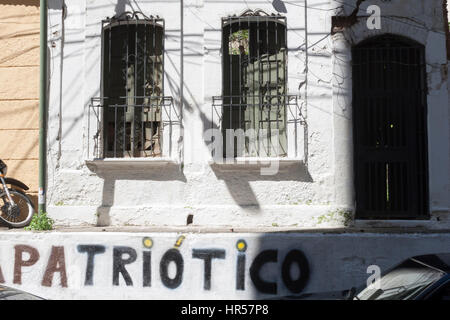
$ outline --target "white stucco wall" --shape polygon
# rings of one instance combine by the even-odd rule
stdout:
[[[0,232],[0,283],[50,299],[229,299],[239,300],[271,298],[303,293],[338,291],[364,285],[373,273],[367,267],[375,265],[383,272],[412,256],[450,252],[450,234],[376,234],[372,233],[338,234],[306,233],[302,234],[226,233],[207,234],[187,233],[63,232],[42,233]],[[205,259],[198,257],[199,250],[210,250],[203,252],[211,257],[209,284],[205,283]],[[262,288],[262,282],[270,283],[271,293]],[[88,250],[97,252],[89,258]],[[288,254],[293,257],[292,263],[288,263]],[[244,247],[238,250],[238,243],[244,243]]]
[[[262,177],[260,169],[268,164],[246,165],[211,165],[210,151],[202,136],[206,125],[210,125],[212,110],[211,96],[221,95],[221,17],[238,14],[249,8],[274,12],[270,1],[240,1],[236,2],[199,0],[179,1],[132,1],[132,7],[149,15],[158,15],[166,20],[165,95],[173,96],[181,125],[172,123],[170,136],[165,136],[165,162],[150,161],[85,163],[93,157],[88,152],[88,119],[90,98],[100,95],[101,58],[101,20],[132,9],[126,1],[86,0],[65,0],[67,18],[62,20],[62,0],[51,0],[49,25],[50,71],[48,182],[48,212],[59,224],[128,225],[185,225],[187,216],[192,213],[194,224],[205,225],[325,227],[343,226],[354,203],[352,152],[350,56],[350,46],[376,33],[389,32],[409,36],[426,46],[427,53],[430,192],[431,221],[413,223],[438,229],[449,227],[449,127],[447,79],[443,71],[446,67],[445,46],[440,0],[395,2],[369,1],[363,4],[362,10],[369,4],[381,5],[383,15],[413,17],[416,21],[392,19],[383,19],[381,31],[368,31],[363,20],[345,32],[330,36],[331,16],[341,12],[341,2],[309,0],[307,17],[303,1],[291,1],[287,6],[289,62],[289,93],[300,95],[299,105],[307,119],[307,127],[299,126],[298,139],[294,143],[290,135],[289,162],[281,162],[279,174]],[[344,1],[352,6],[343,5],[344,12],[350,14],[354,1]],[[304,42],[307,37],[309,49],[306,54]],[[291,151],[296,144],[298,153]]]

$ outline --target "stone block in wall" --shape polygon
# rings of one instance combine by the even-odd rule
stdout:
[[[39,66],[40,61],[39,60],[40,55],[39,48],[39,35],[34,35],[30,36],[24,36],[7,39],[0,40],[0,67],[32,66]]]
[[[2,21],[2,27],[0,30],[0,41],[10,39],[31,36],[39,36],[39,24],[33,23],[14,22],[10,22],[3,20],[0,16],[0,21]]]
[[[39,101],[35,100],[30,100],[22,101],[18,100],[14,101],[0,101],[0,109],[2,113],[0,124],[0,130],[5,129],[39,129]]]
[[[38,151],[39,147],[38,134],[38,130],[34,129],[28,130],[0,130],[0,157],[3,159],[38,159]]]
[[[40,18],[39,14],[39,10],[40,0],[4,0],[0,2],[0,20],[5,21],[9,23],[25,23],[30,24],[34,23],[39,25]]]
[[[37,99],[39,96],[39,67],[22,67],[2,68],[0,75],[0,100],[27,99]]]
[[[6,160],[5,162],[8,166],[8,176],[19,180],[28,185],[30,188],[29,192],[37,193],[38,187],[38,160]]]
[[[0,20],[2,23],[0,30],[0,66],[22,66],[39,65],[39,34],[40,30],[39,1],[35,0],[20,0],[16,1],[0,1]]]

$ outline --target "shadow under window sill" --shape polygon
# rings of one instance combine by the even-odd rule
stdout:
[[[93,159],[85,160],[85,163],[91,171],[96,172],[101,170],[120,169],[143,169],[158,168],[169,165],[174,166],[178,166],[179,164],[176,160],[166,157],[160,157],[158,158],[113,158]]]

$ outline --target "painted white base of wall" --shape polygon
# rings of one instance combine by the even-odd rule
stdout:
[[[86,224],[104,226],[186,226],[188,215],[193,215],[193,224],[204,226],[245,226],[249,227],[268,226],[298,226],[309,227],[321,225],[326,226],[344,226],[346,211],[326,206],[231,206],[210,205],[206,206],[138,206],[134,207],[126,206],[98,207],[48,207],[48,213],[56,221],[57,225],[73,226]]]
[[[206,227],[244,227],[248,228],[269,227],[314,228],[340,228],[354,226],[362,228],[369,228],[374,227],[378,228],[393,227],[420,228],[434,230],[450,230],[450,216],[447,212],[433,213],[430,219],[422,220],[354,220],[352,211],[343,207],[306,205],[242,206],[220,205],[188,206],[157,206],[114,206],[110,207],[80,206],[48,206],[48,212],[51,218],[55,220],[57,226],[157,226],[161,227],[168,226],[187,226],[188,215],[192,215],[192,225]]]
[[[305,285],[298,288],[303,293],[346,289],[366,283],[368,277],[367,268],[371,265],[378,265],[383,271],[411,256],[436,253],[450,252],[450,233],[436,233],[426,234],[358,233],[339,234],[323,233],[214,233],[200,234],[196,233],[60,232],[35,233],[20,231],[0,231],[0,279],[5,285],[20,289],[49,299],[253,299],[289,295],[293,293],[281,276],[289,254],[303,255],[303,266],[295,262],[289,268],[292,281],[303,277]],[[210,287],[205,280],[205,259],[198,258],[199,250],[211,254]],[[265,294],[258,284],[258,274],[263,281],[272,283],[277,293]],[[98,252],[92,258],[89,271],[87,246],[95,247]],[[173,263],[168,252],[182,260],[182,270]],[[239,256],[245,257],[245,267],[239,270]],[[261,253],[271,249],[272,257],[262,258]],[[30,260],[34,256],[34,263],[22,263]],[[251,267],[258,272],[251,274]]]

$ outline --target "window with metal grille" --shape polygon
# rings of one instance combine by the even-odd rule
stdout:
[[[296,97],[290,97],[286,94],[287,90],[287,37],[286,18],[279,15],[269,15],[261,11],[254,12],[249,10],[240,16],[231,16],[222,19],[222,96],[213,98],[213,105],[222,107],[221,127],[223,131],[224,155],[229,157],[226,146],[230,142],[227,138],[227,131],[244,133],[245,143],[239,144],[235,136],[234,157],[246,156],[251,157],[274,157],[287,156],[286,116],[286,106],[293,100],[297,102]]]
[[[96,134],[96,149],[97,157],[110,158],[135,157],[156,157],[161,156],[162,130],[162,110],[172,103],[172,97],[164,97],[164,20],[158,17],[148,17],[138,12],[130,13],[126,12],[118,17],[111,18],[103,21],[102,32],[102,97],[93,99],[92,106],[97,109],[96,115],[101,123]]]
[[[376,219],[401,219],[422,218],[428,215],[427,159],[426,86],[424,46],[403,37],[388,35],[382,35],[365,41],[352,49],[353,69],[353,110],[354,132],[354,157],[356,200],[356,214],[357,218]]]

